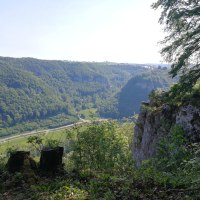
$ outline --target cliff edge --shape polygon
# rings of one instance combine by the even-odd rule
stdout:
[[[134,131],[133,152],[133,156],[137,166],[141,165],[142,161],[152,158],[156,155],[156,147],[160,139],[167,136],[170,132],[172,127],[176,124],[181,126],[187,135],[189,142],[200,142],[200,106],[194,105],[190,102],[188,102],[183,105],[179,105],[168,104],[163,101],[164,92],[153,91],[149,101],[150,102],[143,102],[141,106],[140,112]]]

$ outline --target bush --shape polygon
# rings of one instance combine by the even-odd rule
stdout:
[[[77,128],[75,132],[76,138],[73,144],[73,153],[71,158],[79,171],[88,171],[89,173],[94,172],[102,172],[112,174],[118,171],[121,173],[126,170],[127,167],[130,163],[131,157],[131,153],[129,147],[129,138],[119,131],[119,127],[117,123],[113,122],[93,122],[85,127],[84,129]]]
[[[186,141],[187,141],[186,135],[182,128],[178,125],[175,125],[171,128],[171,132],[168,137],[161,139],[158,145],[157,151],[156,164],[157,168],[160,169],[167,171],[172,171],[175,169],[177,169],[184,160],[188,160],[190,158],[191,154],[188,149],[186,145]]]

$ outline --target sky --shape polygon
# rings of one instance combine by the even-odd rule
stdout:
[[[162,59],[159,52],[161,48],[158,42],[165,36],[158,21],[160,13],[149,6],[156,0],[0,0],[0,56],[19,57],[32,57],[42,59],[60,60],[81,61],[94,61],[98,62],[107,61],[123,63],[161,63]]]

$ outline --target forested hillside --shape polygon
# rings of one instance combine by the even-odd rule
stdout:
[[[78,112],[86,109],[95,108],[101,117],[105,117],[118,118],[131,116],[134,112],[138,112],[139,108],[140,102],[147,99],[149,92],[153,89],[167,87],[172,83],[168,76],[166,67],[146,67],[145,65],[129,64],[119,64],[106,62],[102,63],[90,62],[52,61],[46,60],[41,60],[30,58],[14,58],[0,57],[0,135],[4,135],[17,132],[28,131],[40,128],[51,128],[68,124],[78,120]]]
[[[36,129],[40,127],[53,127],[68,124],[77,119],[77,112],[85,109],[98,107],[124,86],[130,78],[136,75],[149,70],[139,65],[120,64],[110,63],[99,63],[56,61],[41,60],[30,58],[10,58],[0,57],[0,127],[1,129],[0,134],[3,135],[12,132]],[[10,127],[18,126],[15,130],[11,131]]]
[[[129,117],[139,112],[140,105],[142,101],[147,101],[148,99],[149,94],[152,90],[160,88],[160,89],[165,90],[169,89],[170,85],[175,81],[170,78],[168,74],[168,70],[165,68],[161,68],[159,69],[153,70],[143,73],[136,75],[128,81],[128,83],[121,89],[119,93],[112,97],[107,101],[105,101],[103,105],[99,108],[99,111],[102,116],[107,117],[116,118]]]
[[[68,199],[79,200],[200,200],[200,45],[200,0],[155,0],[151,7],[159,10],[160,14],[159,22],[165,31],[165,38],[160,42],[163,46],[161,53],[165,61],[172,64],[169,69],[167,65],[145,64],[147,65],[86,62],[56,61],[42,60],[30,58],[10,58],[0,57],[0,199],[31,200],[64,200]],[[149,50],[149,44],[153,44],[153,34],[140,28],[141,23],[147,31],[149,23],[157,39],[159,35],[155,26],[146,19],[141,21],[139,17],[132,23],[127,19],[133,17],[130,12],[136,14],[145,12],[147,17],[151,19],[150,11],[146,10],[145,1],[135,4],[122,4],[115,7],[114,1],[108,6],[109,16],[105,15],[104,26],[100,26],[98,18],[94,16],[95,7],[102,8],[103,13],[107,10],[100,4],[91,4],[92,15],[89,14],[88,4],[82,6],[100,29],[100,35],[105,35],[101,30],[109,28],[109,34],[105,33],[106,37],[117,50],[123,50],[122,58],[126,54],[124,43],[128,42],[131,48],[125,48],[133,54],[137,51],[141,51],[141,58],[146,59],[145,51],[150,52],[149,56],[153,58],[154,53]],[[75,22],[81,20],[72,20],[73,25],[80,27],[80,40],[70,38],[74,48],[81,50],[75,44],[84,38],[84,43],[90,46],[83,29],[87,27],[91,42],[95,41],[92,33],[84,23],[87,19],[86,15],[82,15],[81,9],[77,9],[76,13],[67,20],[62,13],[63,21],[70,21],[75,16],[84,18],[79,26]],[[105,37],[98,37],[103,41],[102,50],[106,52],[110,51],[118,57],[120,53],[107,48]],[[65,12],[75,11],[78,4],[63,6]],[[55,40],[51,40],[47,34],[48,47],[56,49],[60,53],[62,49],[54,48]],[[139,41],[139,46],[131,41],[129,35]],[[29,132],[2,138],[9,134],[20,133],[25,131]],[[125,19],[124,23],[128,25],[127,29],[122,23],[121,16]],[[49,32],[57,37],[62,41],[61,35]],[[115,27],[115,21],[118,28],[112,33],[112,26]],[[24,31],[26,27],[16,25],[19,29]],[[37,131],[36,129],[44,129],[58,127],[54,129]],[[9,38],[9,42],[3,49],[14,42]],[[38,14],[42,11],[39,4],[37,8]],[[112,14],[112,9],[117,11],[119,15]],[[134,29],[129,29],[129,24],[134,24]],[[63,32],[65,28],[65,23],[61,23]],[[89,26],[97,32],[96,26]],[[92,59],[95,54],[94,48],[94,55],[88,51]],[[69,126],[59,127],[70,123],[74,123]],[[18,39],[22,45],[25,40]],[[117,30],[121,37],[115,35]],[[8,9],[12,15],[14,10]],[[137,37],[133,36],[137,29]],[[143,32],[147,40],[143,40]],[[39,40],[42,44],[42,34]],[[27,48],[32,46],[27,42]],[[70,25],[66,28],[70,32]],[[19,46],[19,53],[23,49]],[[16,30],[15,37],[19,36]],[[133,10],[132,5],[138,9]],[[107,20],[111,22],[108,27]],[[95,47],[100,48],[96,42]],[[56,19],[56,13],[52,16]],[[151,37],[151,43],[147,42]],[[144,41],[145,47],[141,46]],[[27,20],[31,19],[26,15]],[[24,8],[21,3],[20,8]]]

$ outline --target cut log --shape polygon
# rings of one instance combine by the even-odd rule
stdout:
[[[44,170],[49,171],[54,171],[62,167],[62,159],[64,148],[62,147],[57,147],[55,148],[45,148],[41,151],[40,164],[40,169],[46,171]]]

